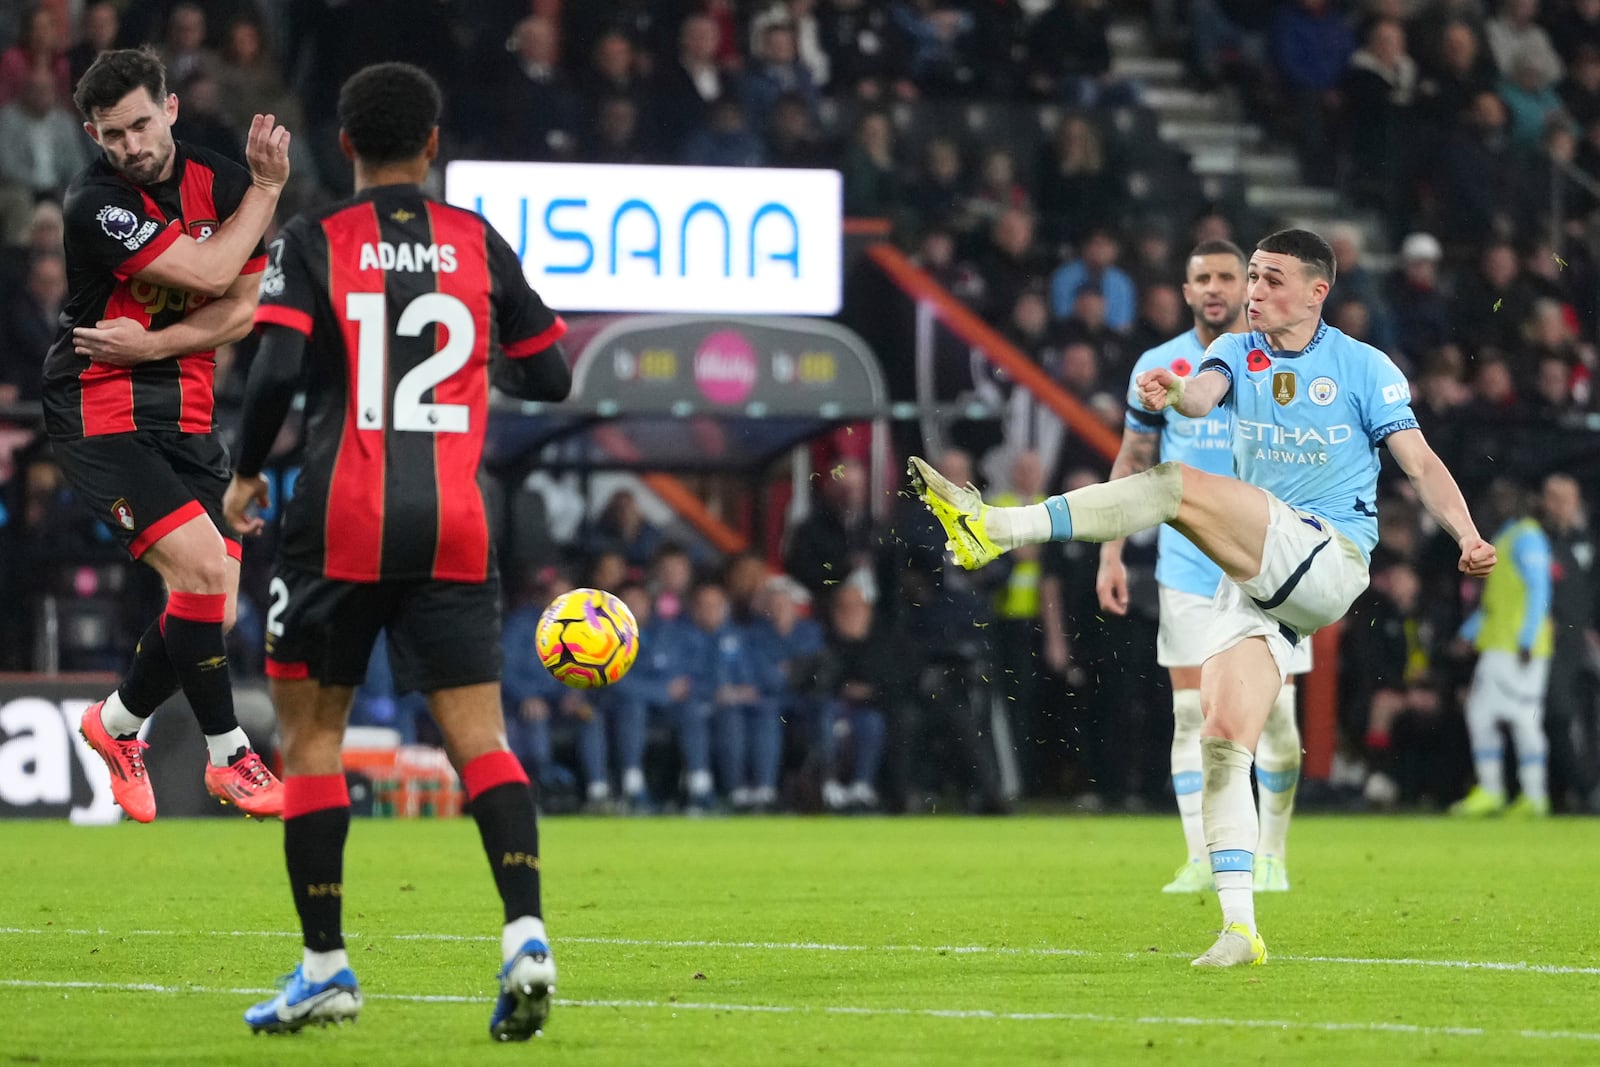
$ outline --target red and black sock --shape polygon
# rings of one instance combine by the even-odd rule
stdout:
[[[463,768],[462,779],[503,905],[507,923],[524,916],[542,917],[538,843],[537,817],[527,774],[512,752],[501,750],[480,755]]]
[[[164,628],[165,645],[177,678],[203,733],[208,736],[228,733],[238,727],[235,711],[223,628],[226,594],[201,594],[174,592],[169,595]]]
[[[179,690],[179,678],[170,658],[163,632],[164,615],[152,623],[139,640],[130,666],[118,690],[118,694],[127,710],[139,718],[147,718]]]
[[[345,777],[340,774],[321,776],[291,776],[284,778],[284,851],[294,901],[301,923],[305,948],[319,953],[344,948],[341,926],[342,908],[342,859],[350,821],[350,809]]]

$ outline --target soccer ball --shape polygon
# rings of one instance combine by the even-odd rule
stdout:
[[[620,680],[632,666],[638,653],[638,625],[632,613],[623,601],[606,591],[589,588],[580,588],[561,595],[542,613],[536,632],[536,649],[540,660],[556,679],[570,687],[580,689],[600,688]]]

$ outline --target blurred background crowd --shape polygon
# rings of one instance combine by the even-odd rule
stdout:
[[[837,168],[850,217],[880,219],[918,265],[1120,433],[1128,370],[1141,352],[1189,326],[1180,286],[1187,249],[1221,236],[1245,246],[1286,221],[1320,229],[1339,255],[1328,321],[1388,351],[1410,376],[1421,426],[1476,500],[1498,476],[1524,492],[1516,510],[1540,516],[1555,546],[1556,667],[1547,718],[1557,810],[1600,810],[1594,562],[1586,500],[1594,497],[1600,182],[1600,0],[468,0],[51,0],[0,6],[0,596],[0,668],[120,669],[158,588],[70,498],[27,416],[66,289],[59,197],[93,152],[69,100],[73,81],[102,48],[152,43],[182,104],[176,136],[239,158],[250,114],[271,111],[295,132],[291,212],[350,192],[333,114],[341,80],[369,61],[403,58],[429,69],[446,89],[444,154],[456,158]],[[860,456],[843,439],[819,444],[820,490],[768,551],[725,559],[675,530],[635,487],[583,492],[547,480],[550,543],[503,546],[508,584],[506,709],[518,750],[553,797],[600,808],[661,806],[1005,811],[1017,797],[1064,796],[1087,808],[1166,805],[1170,703],[1154,655],[1153,539],[1130,544],[1136,603],[1128,618],[1102,618],[1093,597],[1095,554],[1065,544],[971,575],[944,570],[939,533],[909,500],[874,501]],[[1372,586],[1343,630],[1336,774],[1307,801],[1441,805],[1465,792],[1471,765],[1459,704],[1471,662],[1455,637],[1477,594],[1455,574],[1454,551],[1399,481],[1387,479]],[[1046,412],[1015,413],[1012,382],[986,371],[969,384],[1013,414],[956,426],[938,462],[946,474],[1025,502],[1104,476],[1109,464]],[[530,628],[543,602],[573,584],[620,592],[645,624],[645,655],[625,684],[597,695],[561,690],[534,660]],[[909,331],[883,312],[882,281],[858,263],[847,280],[845,320],[873,343],[897,398],[910,398]],[[248,553],[235,670],[259,671],[264,548]],[[412,696],[392,692],[379,654],[359,715],[427,737]],[[236,412],[250,341],[219,354],[219,411]]]

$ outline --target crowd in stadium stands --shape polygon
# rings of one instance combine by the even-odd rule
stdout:
[[[1583,450],[1596,404],[1600,126],[1600,0],[1190,0],[352,0],[334,5],[270,0],[53,0],[0,12],[0,406],[38,399],[40,367],[66,290],[59,195],[92,152],[70,103],[71,84],[102,48],[152,42],[182,103],[177,135],[238,158],[250,114],[270,110],[295,132],[290,212],[350,191],[333,116],[338,85],[364,63],[409,59],[445,85],[447,157],[838,168],[848,215],[886,218],[918,263],[1120,432],[1128,368],[1142,351],[1188,326],[1179,286],[1186,249],[1204,238],[1230,237],[1247,249],[1276,220],[1238,197],[1214,202],[1178,195],[1194,182],[1181,151],[1160,142],[1139,82],[1114,73],[1113,17],[1187,64],[1189,84],[1224,93],[1299,161],[1301,183],[1337,190],[1353,222],[1328,229],[1340,267],[1327,319],[1388,351],[1411,376],[1418,419],[1476,497],[1496,473],[1533,488],[1564,466],[1578,477],[1544,483],[1541,514],[1556,545],[1557,663],[1548,719],[1557,810],[1600,810],[1595,559],[1582,492],[1598,488]],[[1168,700],[1154,657],[1153,541],[1130,545],[1135,609],[1124,619],[1101,618],[1094,596],[1095,554],[1057,545],[972,575],[943,568],[939,531],[913,502],[896,498],[887,521],[875,519],[862,466],[847,458],[782,544],[783,575],[758,557],[719,560],[672,543],[623,492],[550,553],[507,548],[506,711],[517,749],[552,797],[593,805],[917,810],[954,793],[973,811],[1003,811],[1014,792],[1076,796],[1085,806],[1166,805]],[[1372,584],[1343,630],[1339,760],[1328,800],[1447,803],[1470,781],[1459,697],[1469,665],[1455,636],[1476,592],[1457,580],[1452,550],[1400,481],[1388,484]],[[114,604],[157,592],[78,511],[25,424],[0,422],[0,666],[29,667],[42,623],[33,606],[48,592],[79,613],[52,623],[86,648],[63,665],[119,669],[129,642]],[[623,594],[643,625],[645,654],[623,685],[590,694],[557,687],[534,660],[530,633],[540,605],[571,584],[598,584]],[[1104,476],[1106,463],[1058,426],[982,457],[951,450],[939,466],[1023,501]],[[393,693],[378,662],[359,715],[416,734],[414,697]],[[260,571],[247,560],[237,662],[260,664]],[[250,341],[218,354],[221,407],[237,404]],[[1012,125],[929,121],[972,102],[1026,116]]]

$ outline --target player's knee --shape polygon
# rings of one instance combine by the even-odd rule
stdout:
[[[202,594],[225,594],[229,587],[229,568],[219,537],[215,552],[195,552],[173,569],[175,573],[168,576],[169,582],[175,591]]]

